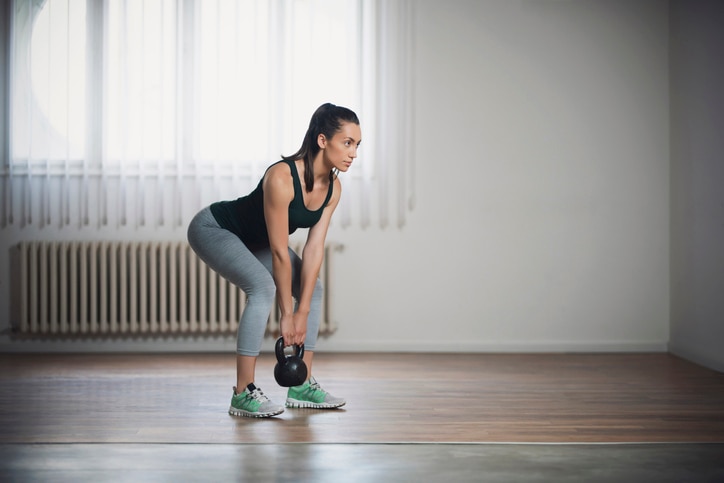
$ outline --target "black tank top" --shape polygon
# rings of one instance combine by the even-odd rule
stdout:
[[[263,177],[255,189],[248,195],[235,200],[214,202],[210,207],[212,214],[221,227],[234,233],[252,250],[270,246],[263,207]],[[323,211],[331,198],[333,190],[333,183],[331,179],[325,201],[318,210],[313,211],[305,208],[301,182],[294,160],[283,160],[274,164],[285,162],[289,167],[293,178],[294,197],[289,206],[289,235],[299,228],[310,228],[320,220]]]

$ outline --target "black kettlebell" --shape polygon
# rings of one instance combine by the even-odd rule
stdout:
[[[277,382],[280,386],[287,387],[297,386],[302,384],[306,381],[308,372],[307,367],[302,358],[304,353],[304,344],[300,345],[294,345],[295,354],[287,356],[284,352],[284,345],[283,336],[276,341],[275,351],[277,359],[277,363],[274,370],[274,375]]]

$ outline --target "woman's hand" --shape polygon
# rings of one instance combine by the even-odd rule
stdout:
[[[298,311],[291,315],[282,316],[280,320],[280,326],[281,334],[284,340],[284,346],[300,345],[304,343],[306,336],[308,316],[309,312],[300,312]]]

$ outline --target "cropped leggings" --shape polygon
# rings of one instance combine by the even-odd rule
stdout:
[[[247,303],[240,320],[237,332],[237,355],[258,356],[266,329],[267,321],[276,300],[276,288],[272,275],[272,256],[269,248],[252,251],[232,232],[220,227],[211,212],[210,207],[206,207],[193,218],[188,228],[187,237],[191,246],[198,256],[212,269],[245,292],[247,296]],[[313,351],[315,347],[321,319],[322,285],[318,278],[312,297],[305,341],[305,350]],[[301,287],[301,259],[290,247],[289,251],[292,268],[292,295],[298,301]]]

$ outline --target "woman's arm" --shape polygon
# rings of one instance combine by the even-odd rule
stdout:
[[[292,271],[288,248],[289,235],[288,218],[288,207],[294,196],[293,180],[288,166],[283,163],[272,166],[267,172],[263,180],[264,203],[264,214],[269,238],[272,257],[272,274],[277,290],[277,301],[281,312],[280,329],[286,345],[296,344],[293,318],[294,306],[292,295]]]
[[[324,247],[327,233],[331,218],[338,204],[341,194],[341,184],[336,177],[334,183],[333,194],[320,219],[309,231],[302,255],[301,286],[298,312],[305,315],[304,320],[304,332],[306,335],[306,317],[310,311],[311,299],[323,260],[324,256]]]

